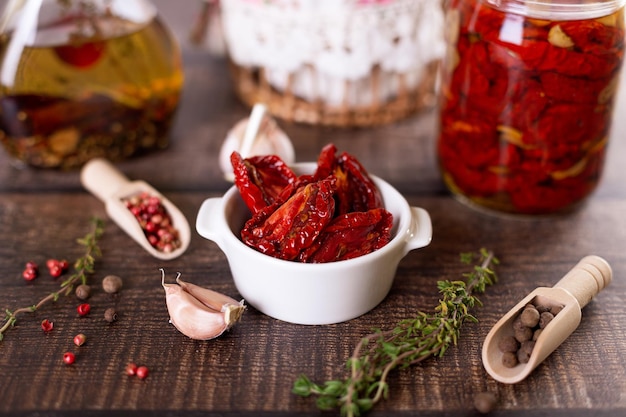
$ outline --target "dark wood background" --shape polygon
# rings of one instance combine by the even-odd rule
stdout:
[[[437,305],[436,280],[457,279],[467,269],[457,261],[459,253],[485,247],[493,249],[502,262],[498,269],[500,282],[481,297],[485,306],[474,311],[480,323],[465,326],[459,344],[442,357],[408,369],[393,372],[389,397],[368,414],[374,416],[475,416],[472,401],[476,393],[488,390],[500,397],[495,416],[559,416],[626,415],[626,282],[626,192],[625,95],[621,91],[604,178],[598,190],[579,211],[564,217],[516,219],[484,215],[455,201],[442,186],[435,160],[436,113],[432,111],[390,126],[368,129],[332,129],[280,123],[295,144],[298,161],[313,160],[328,141],[357,156],[371,172],[384,178],[397,187],[413,205],[425,208],[432,216],[434,234],[431,246],[409,253],[400,264],[392,290],[386,299],[370,313],[345,323],[326,326],[300,326],[277,321],[249,308],[235,329],[213,341],[192,341],[169,325],[159,267],[172,274],[179,270],[188,280],[237,297],[224,254],[214,244],[194,233],[189,250],[180,258],[165,262],[150,257],[111,221],[107,221],[94,277],[90,316],[78,319],[74,297],[64,297],[31,315],[22,315],[0,344],[0,414],[9,416],[106,415],[300,416],[337,414],[318,412],[312,399],[303,399],[290,393],[293,382],[301,372],[318,381],[346,376],[344,364],[361,336]],[[169,149],[119,163],[119,168],[132,179],[145,179],[179,206],[192,224],[203,199],[221,195],[230,185],[222,179],[217,162],[218,151],[228,130],[249,112],[233,95],[225,60],[188,44],[187,35],[199,3],[158,1],[159,8],[183,46],[186,84]],[[77,172],[61,172],[18,167],[0,152],[0,309],[29,306],[59,287],[47,274],[28,284],[20,276],[25,262],[32,259],[42,264],[51,257],[74,259],[83,252],[74,240],[88,232],[91,216],[107,218],[102,203],[81,188]],[[493,323],[522,297],[538,286],[553,286],[583,255],[597,254],[608,260],[614,269],[614,282],[583,310],[583,321],[575,333],[524,381],[515,385],[498,384],[486,374],[479,359],[482,342]],[[99,289],[100,280],[110,273],[124,278],[124,289],[115,297]],[[147,365],[152,373],[143,381],[123,375],[127,362]],[[121,317],[112,326],[102,320],[104,309],[115,306]],[[68,349],[78,353],[75,365],[66,367],[60,358]],[[87,335],[87,343],[78,349],[71,344],[74,335],[81,332]],[[45,317],[55,323],[55,329],[46,335],[39,325]]]

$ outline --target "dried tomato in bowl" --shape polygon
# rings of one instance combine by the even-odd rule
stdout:
[[[323,263],[351,259],[374,251],[386,245],[391,239],[393,215],[385,209],[380,191],[365,169],[355,157],[345,152],[337,156],[337,149],[332,143],[322,149],[317,162],[317,168],[314,173],[297,175],[277,155],[257,156],[243,159],[236,151],[231,156],[236,185],[252,216],[245,224],[241,232],[241,238],[244,243],[260,252],[279,259],[308,263]]]
[[[444,181],[453,193],[473,205],[515,214],[547,214],[567,211],[577,206],[596,188],[601,177],[613,113],[614,101],[624,54],[624,2],[620,0],[581,4],[567,1],[554,3],[532,2],[542,7],[519,7],[525,2],[501,1],[498,7],[483,0],[451,0],[448,5],[448,51],[442,72],[442,94],[438,155]]]

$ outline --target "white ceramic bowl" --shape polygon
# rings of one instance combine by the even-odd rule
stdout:
[[[387,245],[367,255],[343,261],[317,264],[308,264],[278,259],[261,253],[245,245],[240,239],[240,232],[245,222],[251,215],[244,203],[237,188],[233,186],[221,198],[208,198],[201,206],[196,221],[196,229],[201,236],[215,242],[226,255],[236,287],[246,302],[265,314],[284,321],[300,324],[316,325],[338,323],[355,318],[371,310],[385,298],[391,288],[399,262],[409,251],[426,246],[431,242],[432,228],[430,216],[424,209],[410,206],[402,195],[388,183],[373,175],[372,176],[382,195],[386,209],[393,214],[392,239]],[[292,167],[298,173],[312,173],[315,169],[315,163],[299,163]]]

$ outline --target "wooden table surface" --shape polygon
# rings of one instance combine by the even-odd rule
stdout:
[[[74,240],[88,232],[92,215],[106,220],[96,272],[90,279],[92,312],[85,318],[76,317],[77,299],[65,296],[32,314],[21,315],[0,344],[0,414],[9,416],[112,415],[294,416],[335,414],[318,412],[313,400],[291,394],[292,383],[302,372],[318,382],[346,376],[344,365],[358,340],[375,328],[385,329],[420,310],[430,311],[438,302],[436,280],[458,279],[467,268],[458,261],[459,253],[485,247],[494,250],[501,262],[497,270],[501,280],[480,297],[485,305],[473,311],[480,322],[465,325],[458,344],[441,357],[391,374],[389,398],[377,405],[369,416],[429,416],[474,415],[473,396],[482,391],[494,392],[500,400],[493,416],[561,416],[626,415],[626,171],[623,166],[626,157],[626,91],[620,92],[605,174],[600,187],[580,210],[566,217],[515,219],[485,215],[460,204],[443,188],[434,157],[436,114],[431,112],[381,128],[338,130],[280,123],[293,141],[300,161],[313,160],[324,145],[330,142],[358,157],[370,171],[395,185],[412,205],[425,208],[432,217],[434,235],[430,246],[409,253],[400,263],[391,292],[377,308],[361,317],[337,325],[305,326],[278,321],[249,308],[238,325],[215,341],[191,341],[169,324],[159,267],[172,275],[179,270],[188,280],[237,297],[225,257],[218,247],[193,231],[191,246],[182,257],[166,262],[150,257],[108,218],[101,202],[81,188],[78,173],[16,167],[3,151],[0,155],[0,309],[12,309],[33,304],[60,285],[45,273],[31,284],[20,278],[25,262],[32,259],[43,265],[48,258],[77,258],[83,251]],[[192,225],[203,199],[221,195],[230,185],[222,179],[216,158],[227,131],[248,112],[231,90],[225,61],[187,44],[187,33],[198,4],[160,1],[162,13],[183,45],[186,84],[169,149],[117,164],[129,178],[147,180],[180,207]],[[538,286],[552,286],[581,258],[589,253],[605,257],[613,267],[614,282],[585,308],[579,329],[522,383],[503,385],[490,378],[482,366],[479,350],[490,327],[523,296]],[[110,273],[124,278],[124,288],[116,297],[99,290],[100,280]],[[127,377],[123,370],[128,362],[147,365],[151,372],[145,381]],[[110,325],[102,319],[104,309],[115,306],[120,315],[118,321]],[[77,352],[76,364],[66,367],[60,358],[68,349]],[[82,331],[88,338],[86,345],[76,349],[71,338]],[[45,335],[39,326],[43,319],[54,321],[55,329]]]

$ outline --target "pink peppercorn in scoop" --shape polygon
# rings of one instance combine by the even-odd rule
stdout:
[[[85,188],[105,203],[108,215],[132,238],[154,257],[165,260],[173,259],[184,253],[188,246],[191,238],[190,228],[187,220],[178,208],[149,184],[143,181],[131,181],[127,178],[107,160],[97,158],[88,162],[81,171],[81,182]]]

